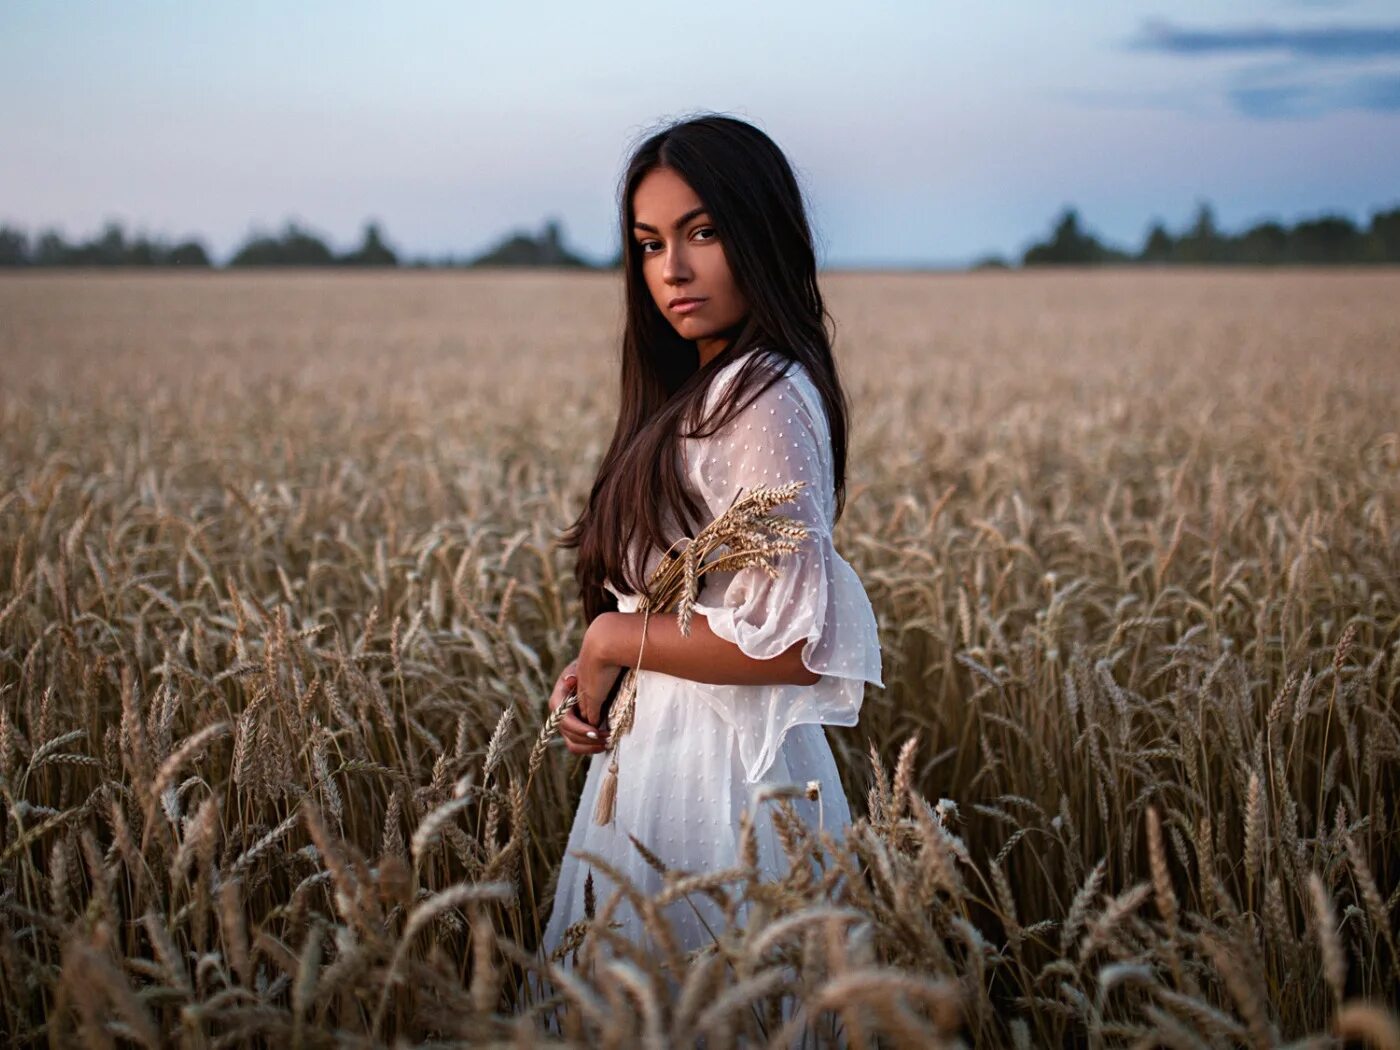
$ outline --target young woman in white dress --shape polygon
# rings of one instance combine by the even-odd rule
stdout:
[[[576,575],[588,624],[579,655],[560,675],[549,702],[552,711],[575,689],[580,699],[559,724],[568,751],[591,758],[540,950],[552,953],[566,928],[584,916],[585,881],[591,871],[599,908],[614,889],[606,875],[575,855],[581,849],[602,856],[649,895],[664,883],[628,838],[630,832],[672,869],[709,872],[739,863],[741,812],[755,813],[760,868],[776,876],[787,862],[759,792],[772,785],[818,785],[819,798],[794,802],[801,818],[840,837],[851,818],[823,725],[855,726],[867,683],[883,686],[876,619],[858,575],[833,546],[831,531],[844,503],[847,430],[845,398],[833,359],[804,202],[788,161],[766,133],[732,117],[708,115],[672,124],[643,141],[631,159],[620,191],[626,300],[619,417],[585,509],[562,539],[578,551]],[[600,705],[642,647],[641,591],[665,549],[726,511],[738,491],[805,480],[798,499],[773,510],[804,521],[810,533],[799,551],[779,556],[776,581],[756,567],[706,575],[687,638],[671,613],[650,615],[637,683],[634,724],[619,742],[615,811],[610,824],[594,823],[594,805],[611,756]],[[682,952],[702,946],[719,930],[720,914],[713,901],[697,893],[666,911]],[[625,902],[613,917],[639,945],[652,943],[635,911]]]

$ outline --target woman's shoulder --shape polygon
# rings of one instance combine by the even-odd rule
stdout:
[[[779,374],[762,396],[778,398],[791,394],[810,402],[815,391],[815,387],[807,370],[800,360],[773,347],[759,346],[726,363],[716,374],[711,384],[707,398],[707,411],[713,408],[736,380],[741,370],[750,359],[756,356],[763,362],[760,380],[759,385],[767,385],[767,376],[775,371]]]
[[[687,459],[693,468],[703,467],[718,451],[736,440],[744,440],[744,431],[751,429],[760,433],[757,448],[782,442],[805,448],[807,444],[823,445],[829,442],[826,415],[820,392],[799,360],[777,350],[757,348],[722,367],[716,377],[706,401],[703,420],[718,420],[721,400],[731,382],[751,353],[764,353],[776,367],[778,377],[769,381],[770,372],[763,368],[751,389],[738,395],[739,407],[724,423],[703,436],[690,438],[685,442]],[[793,447],[783,447],[781,454],[793,453]]]

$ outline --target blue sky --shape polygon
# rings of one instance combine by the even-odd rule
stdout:
[[[1136,248],[1154,217],[1180,229],[1206,198],[1227,230],[1270,216],[1288,221],[1336,210],[1363,222],[1374,208],[1400,206],[1400,10],[1391,2],[1301,2],[1052,3],[1010,0],[993,3],[708,0],[706,4],[359,2],[124,3],[5,0],[0,18],[0,221],[88,238],[110,219],[164,238],[199,235],[221,261],[252,229],[274,231],[293,218],[348,249],[368,217],[380,220],[392,245],[409,255],[477,252],[514,228],[534,230],[557,216],[569,244],[598,259],[615,249],[616,182],[631,142],[659,120],[699,110],[723,110],[760,125],[788,152],[808,193],[826,265],[962,264],[988,252],[1014,254],[1045,232],[1062,206],[1076,204],[1086,225],[1111,241]]]

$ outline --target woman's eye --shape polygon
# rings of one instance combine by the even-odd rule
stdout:
[[[647,250],[651,245],[659,245],[660,241],[650,240],[638,242],[640,250],[642,254],[656,254]],[[717,235],[717,231],[712,227],[700,227],[693,232],[696,234],[706,233],[711,235],[708,239],[714,239]]]

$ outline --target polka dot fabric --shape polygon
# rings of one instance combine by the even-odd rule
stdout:
[[[758,566],[706,575],[696,612],[705,615],[713,631],[756,659],[771,659],[801,641],[803,665],[822,676],[816,685],[727,686],[693,683],[696,692],[733,728],[748,782],[758,782],[771,766],[789,730],[803,723],[856,726],[867,681],[883,687],[876,617],[857,573],[833,546],[832,533],[835,512],[834,477],[829,429],[818,391],[800,364],[793,364],[788,375],[775,382],[713,438],[692,441],[690,475],[713,518],[728,508],[740,490],[806,481],[797,499],[774,510],[803,522],[810,533],[798,552],[780,556],[776,581]],[[741,362],[734,363],[717,380],[710,397],[718,398]]]
[[[756,815],[759,869],[772,878],[786,872],[787,860],[768,815],[773,805],[757,797],[768,786],[818,782],[820,798],[793,800],[801,819],[841,840],[851,817],[823,725],[855,726],[866,682],[883,686],[875,616],[858,577],[831,544],[834,499],[830,441],[818,392],[797,364],[714,436],[682,441],[687,475],[713,517],[726,510],[739,487],[809,480],[798,501],[775,510],[802,520],[811,532],[800,551],[780,556],[776,582],[757,567],[704,576],[698,609],[714,631],[756,658],[770,658],[801,640],[804,664],[823,676],[816,685],[724,686],[702,683],[646,669],[639,671],[634,727],[619,742],[619,775],[613,824],[595,825],[591,816],[610,756],[592,756],[557,881],[551,916],[540,948],[547,954],[557,946],[565,929],[584,915],[584,883],[591,870],[599,908],[615,888],[605,872],[578,855],[595,853],[650,895],[665,884],[627,837],[633,834],[670,868],[693,872],[717,870],[739,864],[740,817],[745,808]],[[664,907],[679,947],[685,951],[707,944],[723,920],[712,900],[698,893]],[[633,907],[624,901],[614,916],[628,938],[656,949]],[[710,387],[710,408],[743,362],[728,364]],[[640,598],[610,588],[623,612],[635,612]],[[655,549],[644,562],[648,574],[661,558]]]

